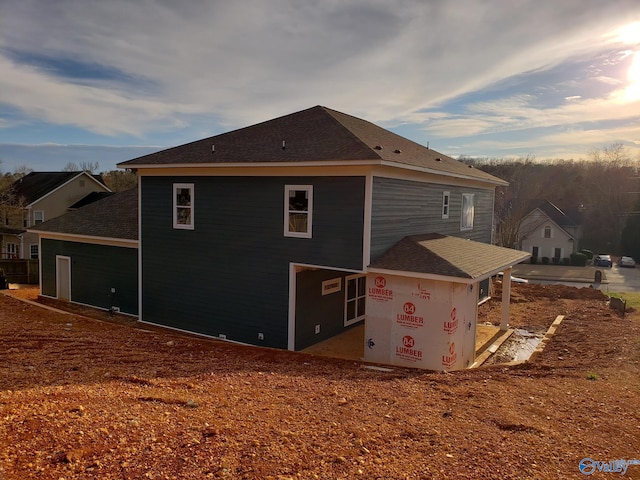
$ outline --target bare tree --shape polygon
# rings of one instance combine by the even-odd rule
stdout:
[[[83,161],[79,164],[69,161],[62,170],[71,172],[78,171],[83,171],[88,173],[93,174],[99,169],[99,162]]]

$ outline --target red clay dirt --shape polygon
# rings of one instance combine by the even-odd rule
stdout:
[[[397,368],[390,372],[372,371],[362,363],[239,345],[177,334],[76,305],[73,313],[62,314],[0,295],[0,479],[191,479],[214,478],[247,479],[420,479],[427,478],[512,479],[585,478],[577,466],[585,456],[600,461],[640,459],[640,313],[633,312],[623,317],[608,308],[606,297],[596,289],[513,284],[511,326],[546,329],[558,315],[566,315],[550,343],[534,361],[516,366],[497,365],[447,374]],[[499,297],[480,306],[480,322],[500,323]],[[640,465],[630,465],[624,478],[640,478]],[[615,478],[619,473],[596,473],[590,478]]]

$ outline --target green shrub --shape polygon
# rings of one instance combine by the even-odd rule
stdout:
[[[563,265],[567,266],[572,264],[570,258],[566,257],[565,256],[562,260]]]
[[[560,258],[558,257],[552,257],[552,262],[554,265],[558,265],[560,262]]]
[[[581,249],[578,253],[584,254],[588,260],[592,260],[594,255],[595,254],[591,251],[586,249]]]
[[[534,256],[530,257],[530,263],[533,264],[537,264],[538,260],[538,258]]]
[[[578,266],[586,266],[588,257],[583,253],[573,253],[570,255],[570,259],[571,265]]]
[[[549,263],[549,257],[542,257],[542,263],[546,265],[547,264]]]

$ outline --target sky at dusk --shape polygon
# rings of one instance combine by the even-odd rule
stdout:
[[[636,0],[461,0],[451,1],[409,0],[180,0],[0,0],[0,170],[5,173],[23,165],[36,170],[60,170],[69,162],[99,162],[100,171],[115,169],[115,164],[157,150],[208,137],[318,105],[363,118],[447,155],[498,158],[586,158],[591,150],[621,142],[634,158],[640,158],[640,2]]]

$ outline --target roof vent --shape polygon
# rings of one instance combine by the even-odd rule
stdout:
[[[400,149],[396,149],[395,151],[394,149],[394,153],[399,154],[401,153],[401,150]]]
[[[374,148],[377,150],[381,150],[384,148],[380,145],[376,145]]]
[[[440,157],[436,157],[435,160],[435,161],[440,162],[442,159]]]
[[[215,146],[216,145],[212,144],[211,149],[212,153],[216,152],[215,151]]]
[[[284,139],[282,142],[282,150],[285,150],[286,148],[286,143]]]
[[[473,168],[473,165],[468,165],[468,168]]]

